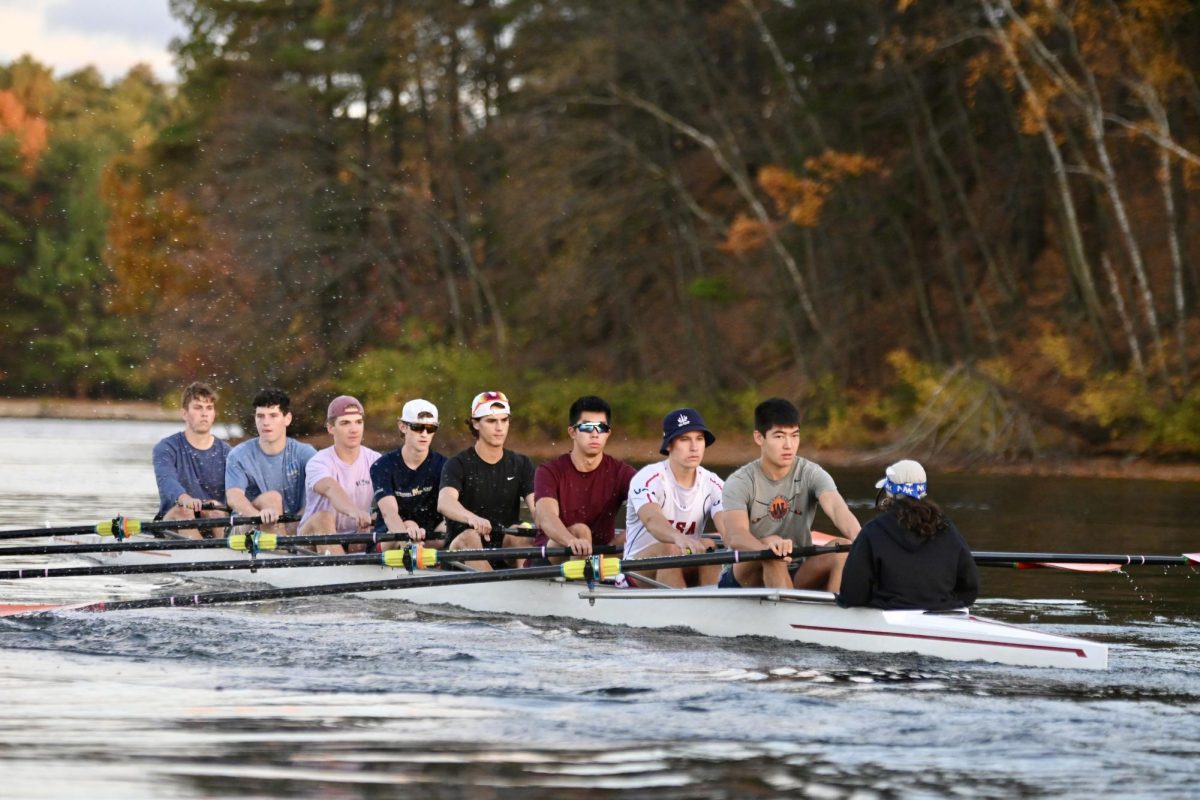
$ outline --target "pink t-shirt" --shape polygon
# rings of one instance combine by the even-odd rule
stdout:
[[[306,501],[301,526],[314,514],[325,511],[334,511],[332,504],[325,496],[314,491],[314,486],[324,478],[331,477],[350,497],[358,508],[370,512],[373,499],[373,486],[370,474],[370,467],[380,457],[380,453],[361,446],[357,460],[350,464],[344,463],[336,454],[334,447],[330,446],[317,452],[306,464],[305,493]],[[358,530],[356,519],[337,512],[335,530],[321,533],[351,533]]]
[[[605,454],[596,469],[589,472],[581,472],[574,466],[569,453],[540,465],[535,472],[534,481],[535,502],[545,496],[558,500],[561,521],[567,526],[579,523],[586,524],[591,531],[593,544],[609,544],[614,537],[616,515],[627,496],[630,482],[635,472],[632,466]],[[544,544],[549,540],[543,532],[535,540],[535,547]]]

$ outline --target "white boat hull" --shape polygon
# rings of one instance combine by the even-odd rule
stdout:
[[[590,592],[584,584],[560,580],[536,579],[432,587],[400,588],[369,593],[423,605],[450,605],[470,610],[538,617],[564,617],[598,623],[645,628],[686,628],[712,637],[759,636],[870,653],[912,653],[959,661],[983,661],[1023,666],[1088,669],[1107,669],[1107,645],[1046,633],[977,617],[965,610],[933,613],[913,610],[890,611],[838,607],[831,592],[758,589],[621,589],[599,584]],[[199,571],[197,576],[255,582],[280,587],[310,586],[401,578],[407,573],[382,565]],[[89,556],[104,564],[180,563],[202,561],[232,561],[248,557],[226,550],[209,550],[100,553]]]

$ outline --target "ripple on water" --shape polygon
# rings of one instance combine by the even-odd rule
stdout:
[[[984,611],[1007,622],[1099,639],[1111,645],[1112,668],[1106,673],[1078,673],[944,662],[907,655],[865,655],[758,639],[712,640],[674,631],[631,631],[553,619],[522,619],[368,598],[326,598],[242,607],[0,619],[0,760],[6,797],[392,797],[404,792],[421,797],[834,797],[1106,797],[1132,792],[1180,798],[1195,793],[1194,764],[1200,752],[1200,620],[1193,574],[1177,569],[1083,576],[1045,571],[986,571]],[[1162,550],[1191,548],[1196,493],[1141,484],[1132,496],[1114,499],[1126,482],[1081,495],[1075,483],[1064,500],[1040,502],[1055,482],[991,478],[940,483],[960,525],[978,547],[1031,547],[1022,526],[1032,518],[1063,547],[1124,550],[1117,532],[1153,513]],[[155,507],[148,448],[165,432],[153,429],[123,443],[86,444],[79,430],[55,443],[51,432],[9,440],[0,473],[0,515],[7,526],[81,522]],[[219,583],[168,577],[1,585],[5,598],[19,591],[51,600],[217,587]],[[112,467],[97,471],[85,458],[95,451]]]

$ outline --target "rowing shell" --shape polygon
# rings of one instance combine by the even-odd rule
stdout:
[[[958,661],[983,661],[1022,666],[1085,669],[1107,669],[1107,645],[1041,632],[976,616],[967,610],[944,612],[839,607],[830,592],[800,590],[695,588],[689,589],[625,589],[599,584],[590,590],[576,581],[534,579],[526,581],[483,582],[466,585],[396,589],[370,593],[422,605],[449,605],[475,611],[535,617],[565,617],[597,623],[644,628],[686,628],[712,637],[759,636],[870,653],[911,653]],[[282,587],[308,586],[403,577],[404,571],[381,566],[363,565],[235,571],[196,572],[200,576],[248,581]],[[102,552],[89,557],[106,565],[236,560],[239,556],[227,550]]]

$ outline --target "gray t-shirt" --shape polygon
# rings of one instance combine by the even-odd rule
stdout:
[[[793,469],[778,481],[771,481],[762,470],[760,458],[734,471],[725,481],[722,501],[725,511],[747,511],[751,532],[758,540],[773,535],[791,539],[795,547],[808,547],[811,543],[811,526],[819,503],[817,499],[824,492],[837,490],[832,477],[821,466],[797,456]]]
[[[274,455],[264,453],[258,443],[258,438],[254,438],[241,443],[231,450],[226,461],[225,478],[225,489],[236,488],[244,491],[248,500],[253,501],[261,494],[270,491],[280,492],[283,497],[284,513],[295,515],[303,512],[305,500],[305,469],[308,461],[316,452],[315,448],[311,445],[288,438],[283,451]]]

